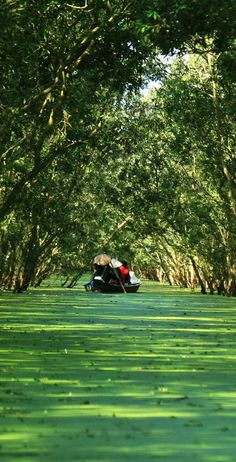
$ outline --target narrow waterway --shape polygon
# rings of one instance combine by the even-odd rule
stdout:
[[[113,295],[85,293],[80,287],[75,289],[42,288],[18,295],[0,294],[1,350],[0,361],[0,405],[1,411],[0,454],[4,462],[27,461],[138,462],[149,462],[155,460],[166,462],[234,462],[236,450],[236,299],[192,293],[184,290],[160,286],[156,283],[144,283],[137,294],[121,294]]]

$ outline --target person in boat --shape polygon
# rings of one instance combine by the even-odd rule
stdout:
[[[116,259],[111,257],[106,254],[100,254],[95,257],[93,262],[94,272],[93,277],[91,283],[92,285],[96,284],[97,286],[103,283],[107,283],[111,285],[124,285],[128,280],[128,276],[129,270],[123,266],[123,263]]]
[[[94,266],[94,270],[93,279],[101,280],[102,279],[107,284],[114,275],[114,273],[112,269],[109,264],[105,265],[99,265],[95,263],[93,266]]]
[[[129,263],[125,260],[123,260],[121,261],[122,265],[117,269],[119,269],[121,281],[123,285],[131,284],[130,283],[130,272],[128,264]]]
[[[110,267],[111,258],[109,255],[105,254],[100,254],[96,256],[95,255],[93,262],[93,267],[94,271],[92,279],[88,285],[89,288],[91,289],[95,287],[99,287],[105,283],[108,283],[110,279],[113,272],[111,266]]]
[[[113,258],[110,264],[113,270],[113,274],[109,283],[113,285],[125,285],[130,284],[130,279],[128,263],[126,260],[120,261]]]
[[[137,278],[134,272],[130,270],[128,263],[125,259],[120,262],[118,260],[112,259],[111,262],[111,266],[112,264],[115,269],[115,271],[118,271],[119,284],[126,285],[134,285],[139,284],[140,286],[141,282],[140,279]]]
[[[110,276],[110,278],[108,282],[111,285],[119,285],[121,284],[121,280],[120,275],[119,268],[122,264],[120,261],[114,258],[112,258],[110,263],[109,266],[111,271]]]

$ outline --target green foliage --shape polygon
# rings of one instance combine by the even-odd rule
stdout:
[[[161,255],[156,264],[160,271],[169,273],[168,279],[178,282],[183,264],[187,271],[181,277],[181,284],[191,285],[192,258],[196,259],[199,269],[198,278],[202,275],[208,286],[218,288],[224,279],[226,286],[235,275],[235,244],[234,233],[236,216],[235,211],[235,185],[234,181],[235,163],[234,157],[235,117],[233,110],[234,100],[229,99],[234,91],[233,86],[229,90],[218,74],[217,60],[212,53],[201,56],[178,59],[158,90],[154,92],[151,98],[143,101],[137,98],[122,105],[120,109],[116,106],[103,125],[104,133],[98,133],[101,138],[100,149],[109,154],[106,165],[97,166],[96,173],[98,179],[94,178],[93,185],[110,205],[134,217],[129,227],[133,236],[123,231],[116,248],[121,252],[123,242],[132,241],[132,252],[128,252],[133,263],[135,254],[140,256],[135,265],[145,267],[145,250],[139,251],[140,246],[145,248],[139,238],[152,236],[154,248],[151,255]],[[234,293],[233,285],[228,292]]]
[[[0,62],[1,66],[0,131],[2,140],[0,156],[1,285],[18,290],[40,282],[49,272],[58,271],[77,275],[89,265],[94,254],[101,249],[120,255],[127,254],[131,262],[140,269],[144,253],[138,259],[139,247],[146,239],[157,249],[168,274],[171,259],[189,265],[188,258],[197,257],[203,272],[218,278],[235,276],[235,244],[233,232],[235,225],[235,163],[233,153],[235,141],[234,56],[234,2],[178,1],[153,1],[115,2],[91,0],[82,5],[50,0],[42,2],[30,1],[3,1],[0,7]],[[176,59],[171,70],[160,60],[160,52],[176,54],[176,50],[194,53],[191,59]],[[152,98],[143,99],[137,91],[149,77],[159,81],[160,87]],[[165,240],[171,237],[173,242],[166,247]]]

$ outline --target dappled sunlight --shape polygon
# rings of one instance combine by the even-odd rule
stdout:
[[[80,290],[33,290],[27,294],[2,296],[0,300],[2,331],[0,348],[1,440],[2,453],[6,461],[12,462],[19,456],[30,461],[63,460],[116,462],[133,461],[194,462],[232,462],[235,451],[236,395],[235,365],[236,353],[236,302],[232,299],[191,294],[179,290],[169,291],[152,284],[153,292],[143,284],[143,293],[124,295],[86,294]]]

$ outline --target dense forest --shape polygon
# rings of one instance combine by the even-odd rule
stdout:
[[[66,286],[73,286],[84,271],[89,270],[94,254],[104,251],[120,258],[126,257],[134,269],[142,276],[212,293],[236,295],[236,159],[235,148],[236,104],[235,71],[236,67],[235,30],[236,5],[233,0],[132,0],[85,0],[71,2],[50,0],[2,0],[0,7],[0,62],[1,66],[0,127],[1,142],[0,163],[0,287],[18,292],[39,284],[51,274],[64,274]]]

